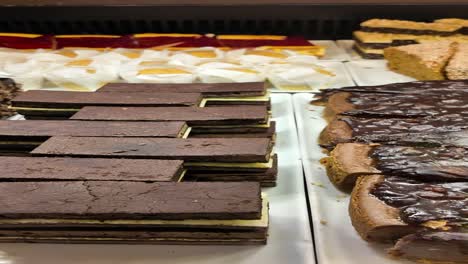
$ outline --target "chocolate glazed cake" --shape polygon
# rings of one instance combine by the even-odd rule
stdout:
[[[390,242],[395,244],[389,250],[390,255],[427,263],[468,263],[468,151],[468,112],[466,106],[468,102],[467,82],[466,81],[439,81],[407,83],[370,87],[348,87],[320,93],[314,104],[325,105],[324,118],[330,122],[320,135],[320,144],[330,150],[329,157],[323,158],[322,162],[326,167],[329,178],[340,190],[352,191],[349,208],[352,224],[361,237],[370,242]]]

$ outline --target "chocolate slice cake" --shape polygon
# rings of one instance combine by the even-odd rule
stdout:
[[[137,92],[152,93],[170,92],[171,93],[201,93],[204,99],[201,104],[203,106],[230,105],[264,105],[270,108],[271,104],[267,90],[264,82],[249,82],[245,83],[213,83],[203,84],[199,83],[187,84],[158,84],[140,83],[136,84],[122,83],[110,83],[99,89],[98,92],[129,92],[133,93]]]
[[[0,157],[0,169],[2,172],[0,176],[0,181],[10,181],[19,182],[26,181],[37,182],[42,181],[46,182],[55,181],[111,181],[150,182],[181,181],[184,175],[183,161],[179,160],[159,160],[137,159],[110,159],[88,158],[77,159],[73,158],[20,157]]]
[[[144,138],[120,138],[98,137],[52,137],[30,153],[35,156],[68,157],[74,157],[123,158],[134,158],[175,160],[184,160],[184,167],[188,169],[189,174],[193,171],[204,176],[211,175],[213,181],[221,176],[228,176],[234,174],[251,179],[255,176],[258,181],[271,183],[271,169],[276,174],[277,166],[276,155],[272,153],[273,143],[271,139],[263,138],[195,138],[184,139]]]
[[[268,203],[266,197],[261,196],[258,183],[199,183],[195,182],[181,183],[104,182],[100,181],[84,182],[42,182],[0,183],[2,197],[2,216],[0,220],[0,242],[89,243],[209,244],[266,244],[268,228]]]
[[[163,93],[201,93],[204,98],[231,97],[243,97],[262,96],[267,93],[265,82],[247,82],[245,83],[203,83],[181,84],[167,84],[145,83],[109,83],[100,88],[97,92],[126,92]]]
[[[12,121],[4,120],[0,122],[0,152],[13,152],[30,151],[52,136],[74,136],[78,137],[85,136],[108,137],[157,137],[178,138],[187,137],[191,129],[183,122],[121,122],[99,121],[72,121],[42,120],[34,120]]]
[[[84,106],[136,106],[140,107],[145,106],[198,106],[202,99],[201,93],[160,93],[156,94],[152,93],[112,93],[102,92],[98,93],[92,92],[74,92],[52,91],[44,91],[36,90],[22,93],[12,100],[12,109],[16,110],[17,112],[33,119],[48,119],[49,117],[53,119],[65,119],[71,116]]]
[[[242,134],[261,133],[267,133],[273,127],[269,119],[269,114],[266,106],[225,106],[221,107],[122,107],[85,107],[70,118],[76,120],[107,121],[155,121],[159,122],[176,121],[182,121],[187,123],[192,129],[191,134],[234,134],[243,138]]]

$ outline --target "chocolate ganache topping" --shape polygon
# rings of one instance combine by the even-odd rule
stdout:
[[[403,221],[410,224],[422,224],[428,221],[447,220],[448,225],[459,226],[465,226],[468,222],[468,182],[432,183],[422,183],[411,179],[393,176],[388,176],[370,192],[379,199],[389,205],[400,209],[400,216]]]
[[[320,101],[325,101],[332,95],[336,93],[343,92],[359,93],[386,94],[444,94],[456,91],[464,92],[468,93],[468,80],[451,81],[444,80],[440,81],[421,81],[401,83],[397,83],[374,86],[353,86],[334,89],[323,90],[314,96]]]
[[[432,117],[452,115],[459,115],[464,118],[468,117],[468,91],[454,90],[450,92],[440,93],[426,93],[422,92],[418,94],[386,94],[364,93],[352,93],[348,99],[357,109],[344,112],[343,115],[370,117],[389,117],[394,118],[423,117],[428,116]]]
[[[444,145],[468,147],[468,122],[456,115],[433,118],[401,119],[388,119],[368,118],[370,119],[345,117],[340,119],[348,124],[352,131],[352,141],[364,142],[368,143],[375,142],[384,142],[388,144],[417,145],[426,146],[439,146]]]
[[[381,171],[386,175],[405,176],[416,180],[433,181],[468,181],[468,150],[460,147],[445,147],[429,148],[402,146],[397,146],[381,145],[374,148],[371,156],[376,162],[376,168]]]

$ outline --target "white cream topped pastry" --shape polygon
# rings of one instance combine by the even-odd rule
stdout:
[[[317,64],[284,63],[280,64],[273,64],[268,67],[267,76],[268,80],[277,88],[287,90],[313,90],[327,87],[332,81],[335,76],[332,70],[326,68]]]
[[[238,64],[222,62],[212,62],[208,63],[205,63],[197,66],[197,75],[201,82],[206,83],[212,83],[235,82],[257,82],[265,80],[265,76],[263,72],[257,69],[254,69],[250,67],[244,67]]]
[[[120,77],[126,81],[132,83],[191,83],[195,81],[196,77],[189,68],[178,66],[168,65],[164,63],[157,61],[132,61],[132,62],[122,66],[120,70]]]
[[[109,82],[113,82],[118,80],[118,70],[119,64],[114,61],[109,61],[106,63],[90,59],[83,59],[79,60],[73,60],[50,69],[43,76],[49,81],[59,87],[71,90],[86,91],[94,91],[103,85]]]

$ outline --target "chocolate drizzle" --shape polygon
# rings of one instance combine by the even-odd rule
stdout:
[[[400,209],[400,216],[402,220],[410,224],[422,224],[429,221],[447,220],[449,225],[459,226],[468,224],[468,182],[440,183],[423,183],[406,178],[400,177],[389,176],[372,190],[372,194],[389,205]]]

